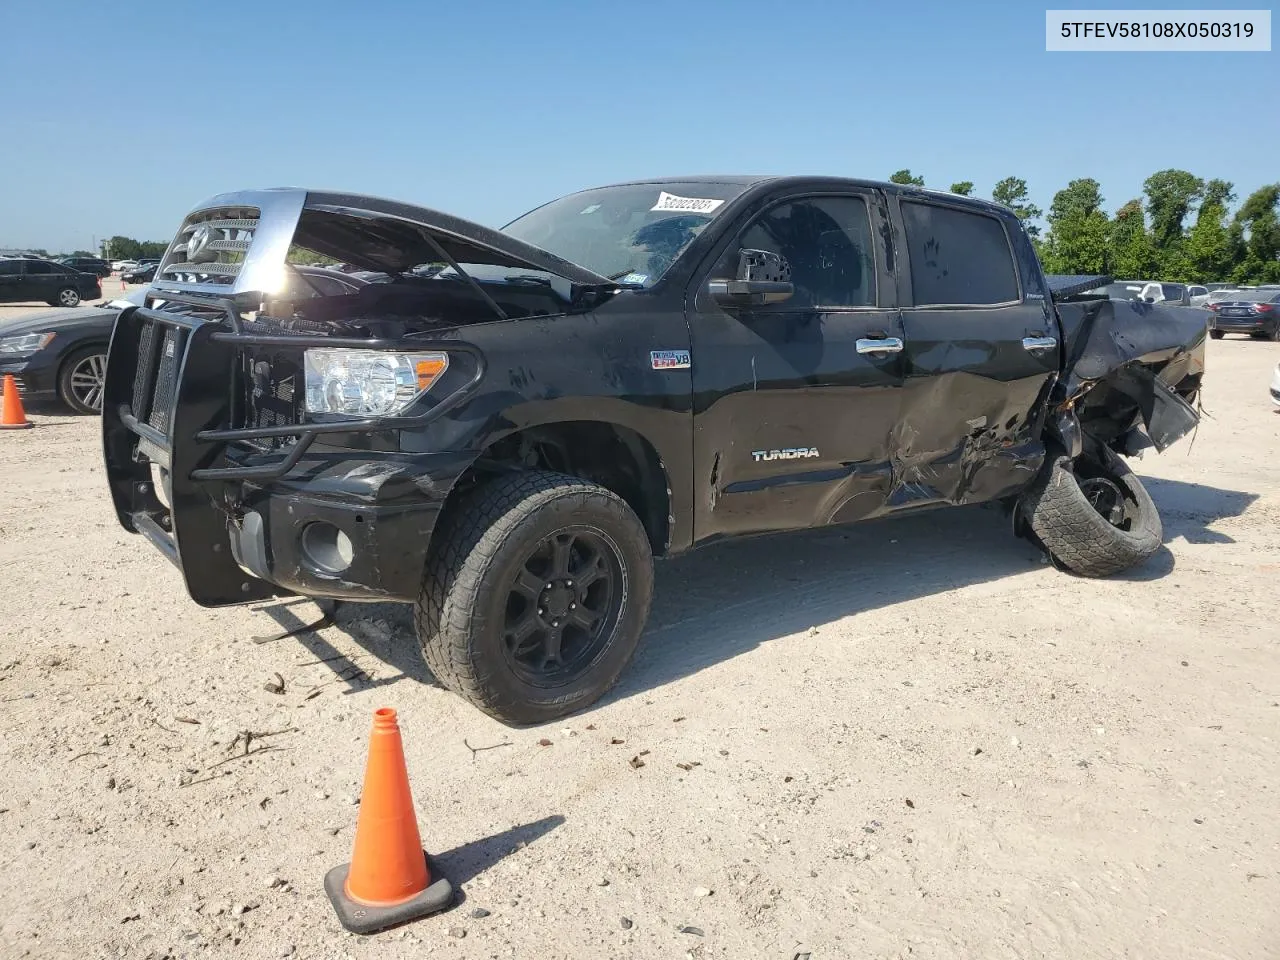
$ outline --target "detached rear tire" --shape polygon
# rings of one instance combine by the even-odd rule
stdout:
[[[636,650],[648,614],[653,586],[652,555],[646,531],[630,507],[610,490],[575,477],[540,471],[508,475],[482,484],[450,508],[432,542],[414,621],[428,667],[440,682],[494,718],[511,726],[549,722],[593,703],[612,687]]]
[[[1021,499],[1020,508],[1032,531],[1051,556],[1074,573],[1089,577],[1105,577],[1135,567],[1154,555],[1162,544],[1163,532],[1158,510],[1142,484],[1120,457],[1103,447],[1101,463],[1081,458],[1077,465],[1061,451],[1051,451],[1039,478]]]

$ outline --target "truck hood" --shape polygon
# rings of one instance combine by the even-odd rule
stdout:
[[[174,238],[156,275],[155,287],[225,296],[278,290],[291,246],[296,245],[363,269],[394,274],[422,264],[453,261],[544,272],[582,286],[617,286],[607,278],[540,248],[474,222],[438,211],[377,197],[293,188],[277,188],[221,194],[208,199],[189,212]]]

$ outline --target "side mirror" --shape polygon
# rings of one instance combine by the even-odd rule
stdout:
[[[739,251],[739,261],[736,279],[712,279],[708,285],[708,290],[720,305],[726,308],[737,308],[786,301],[794,292],[788,261],[779,254],[769,251],[745,248]]]

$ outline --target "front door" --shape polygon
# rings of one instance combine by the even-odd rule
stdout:
[[[902,328],[897,308],[884,198],[876,191],[777,196],[728,236],[699,273],[689,303],[694,397],[695,539],[795,528],[869,516],[881,511],[889,489],[891,433],[897,414],[902,382]],[[707,292],[710,279],[734,278],[741,248],[779,252],[789,263],[795,292],[789,300],[765,306],[725,309]]]
[[[892,509],[948,503],[980,502],[1005,496],[1027,485],[1045,456],[1037,418],[1051,379],[1060,368],[1059,333],[1025,237],[994,214],[937,199],[900,201],[901,221],[907,255],[903,268],[906,385],[895,451],[898,461]],[[1014,257],[1014,243],[1027,244],[1026,256]]]

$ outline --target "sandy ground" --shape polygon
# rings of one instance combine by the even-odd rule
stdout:
[[[1280,424],[1265,391],[1280,345],[1231,339],[1210,344],[1206,419],[1195,440],[1137,463],[1164,517],[1166,548],[1140,571],[1102,582],[1055,572],[990,509],[955,510],[890,522],[718,546],[663,565],[646,645],[616,691],[590,711],[542,729],[509,731],[429,682],[403,608],[346,606],[322,633],[255,644],[253,639],[318,617],[308,601],[206,612],[188,601],[176,570],[144,542],[119,529],[105,493],[94,420],[35,413],[36,429],[0,436],[0,681],[4,779],[0,791],[0,954],[7,957],[598,958],[1274,958],[1280,955],[1280,661],[1274,590],[1280,568]],[[372,710],[385,704],[399,709],[423,840],[464,894],[451,912],[367,939],[344,933],[321,889],[325,870],[349,858]],[[263,688],[279,673],[284,693]]]

